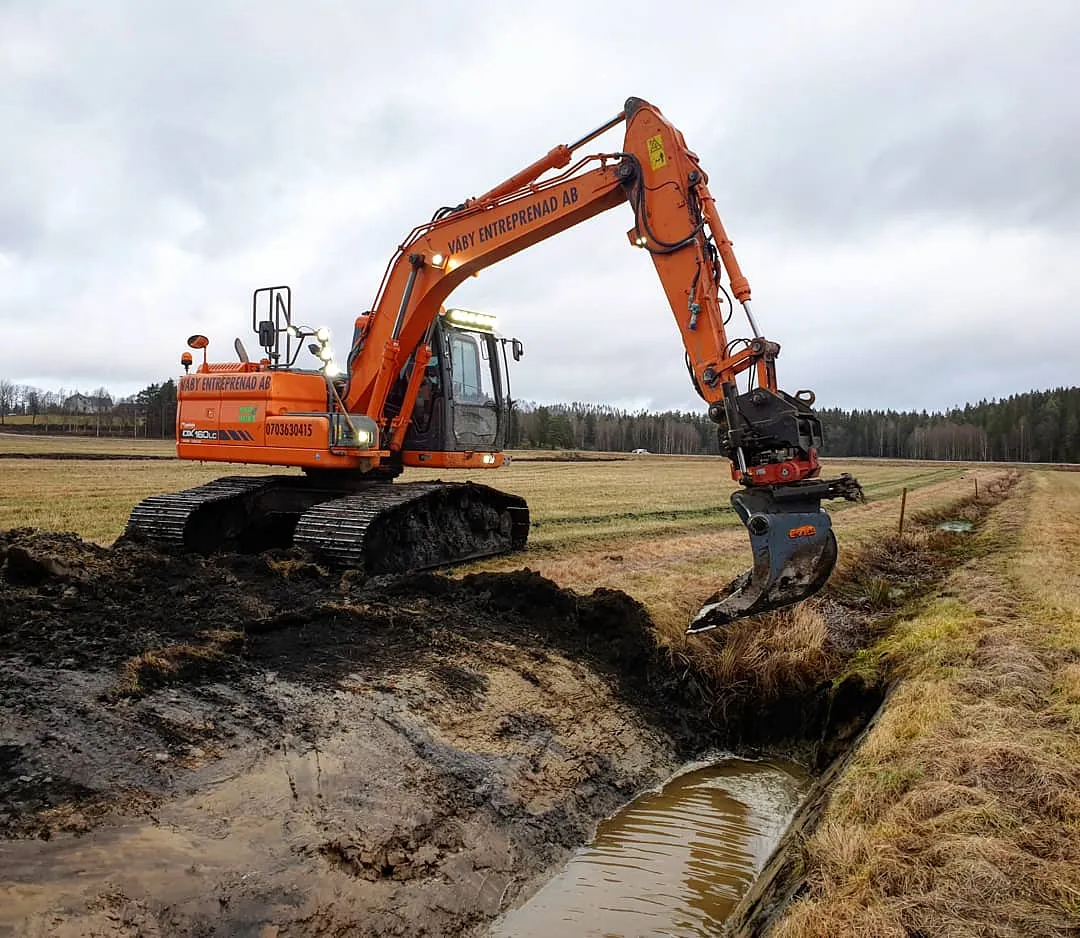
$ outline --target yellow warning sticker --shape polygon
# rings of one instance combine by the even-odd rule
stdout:
[[[647,140],[647,146],[652,170],[656,170],[666,165],[666,156],[663,147],[662,135],[658,134]]]

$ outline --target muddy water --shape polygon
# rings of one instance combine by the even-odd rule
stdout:
[[[760,869],[786,827],[810,784],[804,771],[795,764],[729,759],[677,776],[660,791],[644,795],[602,824],[593,843],[575,854],[562,871],[525,904],[504,917],[490,932],[496,938],[537,938],[565,934],[603,938],[618,936],[713,936]]]

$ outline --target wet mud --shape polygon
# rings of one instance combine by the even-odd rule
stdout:
[[[133,544],[102,549],[71,536],[20,530],[0,534],[0,935],[366,935],[461,934],[482,926],[508,907],[524,885],[557,866],[590,835],[597,822],[685,762],[711,733],[682,677],[655,644],[644,609],[619,591],[577,596],[528,571],[450,579],[434,575],[371,579],[330,572],[289,551],[199,559],[164,555]]]

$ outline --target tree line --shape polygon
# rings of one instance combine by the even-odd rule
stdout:
[[[1080,386],[1016,394],[1002,400],[982,401],[941,412],[819,408],[824,434],[823,456],[1080,463]],[[544,404],[517,401],[510,414],[506,448],[543,448],[617,452],[645,449],[653,453],[719,455],[717,427],[701,412],[667,411],[662,412],[630,411],[594,403]],[[175,433],[176,387],[174,379],[151,385],[126,398],[115,400],[104,386],[88,394],[63,389],[47,390],[0,379],[0,426],[40,431],[171,438]]]
[[[996,401],[984,400],[940,413],[828,409],[820,411],[826,443],[823,454],[834,456],[871,456],[924,459],[1080,463],[1080,387],[1027,392]]]
[[[822,456],[1080,463],[1080,386],[1019,394],[1001,400],[983,401],[940,412],[819,408],[824,437]],[[508,447],[558,448],[612,451],[644,449],[657,453],[688,454],[718,454],[719,444],[716,426],[702,413],[673,412],[631,412],[601,405],[576,403],[548,405],[518,404],[510,420]]]
[[[690,454],[720,454],[716,425],[703,413],[672,411],[656,413],[642,411],[630,412],[603,405],[583,403],[544,405],[517,402],[512,410],[508,431],[507,448],[555,448],[613,452],[645,449],[653,453]]]
[[[45,389],[29,385],[21,385],[0,377],[0,427],[12,430],[118,436],[169,438],[174,436],[177,404],[175,381],[171,379],[159,384],[152,384],[133,395],[117,399],[103,386],[87,393],[63,388]]]

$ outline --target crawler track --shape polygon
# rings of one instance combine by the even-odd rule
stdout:
[[[152,496],[137,504],[129,517],[124,534],[125,538],[151,543],[161,548],[205,552],[237,546],[250,527],[259,497],[287,486],[294,478],[283,476],[233,477],[221,478],[200,486],[178,492]]]
[[[208,553],[223,550],[256,551],[272,547],[297,546],[332,564],[381,573],[428,569],[524,548],[528,536],[529,514],[525,499],[470,482],[373,483],[347,490],[329,488],[297,476],[227,477],[181,492],[153,496],[138,504],[129,517],[124,539],[153,543],[162,549]]]
[[[294,544],[344,566],[363,567],[374,573],[425,569],[524,548],[528,534],[529,516],[525,500],[476,483],[435,483],[376,484],[352,495],[322,503],[301,516],[295,529]]]

